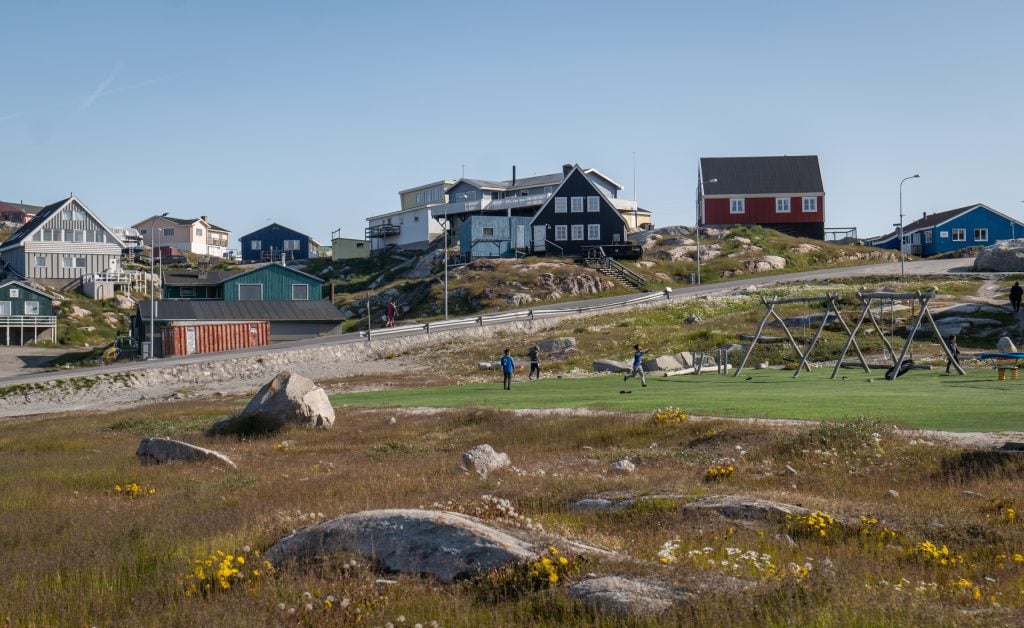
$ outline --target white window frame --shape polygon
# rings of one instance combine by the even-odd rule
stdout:
[[[585,231],[584,229],[585,225],[581,224],[572,224],[571,227],[571,241],[584,241]]]
[[[282,245],[282,249],[285,251],[296,251],[300,250],[300,239],[284,239]]]
[[[966,228],[952,228],[951,231],[951,241],[956,242],[966,242]]]
[[[310,288],[309,284],[303,283],[292,283],[291,286],[291,300],[296,301],[306,301],[310,300]],[[296,296],[296,288],[301,288],[305,289],[305,296],[300,298]]]
[[[238,301],[264,301],[263,285],[258,283],[252,284],[238,283]],[[242,290],[247,287],[255,287],[259,288],[259,299],[242,299]]]
[[[949,238],[949,232],[944,230],[943,230],[939,232],[939,237],[945,239],[945,238]]]
[[[47,268],[47,257],[42,255],[37,255],[35,258],[35,263],[34,268]]]
[[[261,240],[251,240],[251,250],[256,251],[261,250],[262,244]]]
[[[572,196],[571,199],[571,213],[582,213],[584,210],[584,201],[583,197],[579,196]]]
[[[87,268],[87,259],[84,257],[75,257],[75,268],[83,269]]]
[[[175,235],[175,229],[173,228],[163,228],[162,231],[162,237],[174,237]]]
[[[817,197],[812,196],[808,197],[804,196],[806,197],[802,197],[802,213],[816,213],[818,209]]]
[[[776,213],[791,213],[791,199],[788,197],[781,198],[776,198]]]
[[[195,296],[195,287],[181,287],[181,298],[191,298]]]
[[[933,238],[931,230],[927,230],[923,232],[924,234],[924,244],[931,244]]]
[[[0,301],[0,316],[12,316],[12,301]]]
[[[730,200],[730,214],[745,214],[745,199],[741,198],[734,198]]]
[[[195,230],[195,236],[200,237],[204,236],[204,231],[202,227],[196,227]]]
[[[974,242],[987,242],[989,238],[989,232],[988,228],[974,228],[973,231],[974,238]],[[979,235],[984,236],[979,238]]]
[[[554,213],[568,213],[567,201],[567,197],[556,197],[554,200]]]
[[[555,241],[568,241],[568,225],[560,224],[562,225],[554,225],[554,237]]]
[[[599,224],[587,224],[587,240],[600,240],[601,238],[600,227],[602,226]]]
[[[599,196],[587,196],[587,212],[600,212],[600,200]]]
[[[24,315],[29,316],[39,316],[39,301],[24,301]]]
[[[489,236],[493,237],[495,234],[495,228],[492,226],[483,226],[482,229],[482,236]]]
[[[9,297],[12,298],[20,298],[20,289],[18,288],[10,288],[9,291]]]
[[[66,255],[61,257],[61,267],[68,269],[75,267],[75,256]]]

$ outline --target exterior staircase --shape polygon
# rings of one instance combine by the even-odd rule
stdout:
[[[617,281],[622,284],[627,285],[637,290],[643,291],[646,283],[646,279],[625,267],[612,258],[607,256],[599,248],[595,251],[590,251],[583,261],[588,267],[593,268]]]

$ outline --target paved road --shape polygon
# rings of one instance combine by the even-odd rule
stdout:
[[[312,338],[264,347],[223,352],[216,354],[202,354],[111,365],[32,374],[23,374],[0,378],[0,387],[69,378],[106,374],[205,362],[210,360],[293,350],[304,347],[365,342],[365,337],[357,332]],[[674,301],[709,295],[725,293],[736,289],[785,283],[866,276],[898,276],[900,272],[899,262],[859,266],[823,269],[785,274],[750,277],[700,286],[687,286],[674,288],[669,298]],[[974,258],[906,262],[905,274],[916,276],[939,275],[969,271]],[[573,310],[583,307],[620,303],[636,296],[632,295],[583,300],[543,306],[545,310]],[[388,337],[422,334],[422,327],[410,325],[407,330],[389,330]],[[525,313],[530,310],[524,309],[517,312]]]

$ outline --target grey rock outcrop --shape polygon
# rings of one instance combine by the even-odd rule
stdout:
[[[288,425],[297,425],[312,428],[329,428],[334,424],[335,414],[325,391],[305,376],[284,370],[270,382],[262,387],[240,414],[217,422],[210,429],[211,434],[241,434],[266,433],[278,431]]]
[[[136,455],[143,466],[162,464],[174,461],[183,461],[188,462],[212,460],[223,463],[233,468],[237,468],[236,464],[227,456],[219,452],[180,441],[157,437],[147,437],[142,439],[137,449]]]
[[[1024,272],[1024,239],[1013,239],[1011,240],[1003,240],[984,248],[975,260],[972,270],[976,271],[999,272]]]
[[[636,469],[636,465],[628,459],[622,459],[611,464],[610,469],[613,474],[622,475],[628,475],[634,473]]]
[[[687,512],[713,512],[730,519],[734,519],[754,521],[777,521],[784,520],[787,515],[803,515],[810,514],[810,510],[799,506],[756,498],[731,495],[703,497],[682,507]]]
[[[503,452],[496,452],[490,444],[482,444],[474,447],[467,451],[463,455],[463,465],[466,469],[475,471],[481,478],[485,478],[492,472],[503,469],[510,466],[510,460],[508,455]]]
[[[601,611],[624,615],[660,613],[670,608],[678,599],[678,594],[672,590],[659,584],[617,576],[606,577],[584,580],[569,587],[569,595]]]
[[[559,354],[577,350],[577,340],[573,337],[558,337],[542,340],[538,345],[540,351],[546,353],[554,353]]]
[[[471,517],[455,513],[406,509],[392,509],[353,513],[297,531],[285,537],[268,549],[265,556],[275,567],[281,567],[291,560],[308,560],[339,552],[354,553],[375,562],[385,570],[398,573],[433,576],[447,582],[485,572],[511,564],[536,559],[538,549],[529,543]]]
[[[675,371],[684,368],[689,365],[683,363],[674,355],[664,355],[644,360],[642,364],[645,372]]]
[[[997,341],[996,348],[998,352],[1007,353],[1013,353],[1017,352],[1017,348],[1013,342],[1009,337],[1003,336]]]

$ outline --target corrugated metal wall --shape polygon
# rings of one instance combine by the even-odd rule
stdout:
[[[265,346],[270,343],[270,326],[268,321],[231,322],[178,322],[170,323],[162,329],[162,341],[163,357],[215,352],[254,347]],[[189,338],[194,333],[194,340]]]

